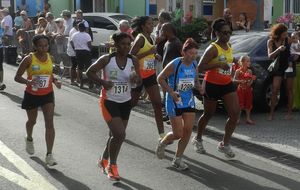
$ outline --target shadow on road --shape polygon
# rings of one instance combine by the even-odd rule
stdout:
[[[238,174],[232,174],[214,167],[197,161],[188,157],[184,156],[184,158],[189,166],[190,170],[186,171],[179,171],[172,167],[166,168],[172,171],[177,172],[183,175],[187,176],[213,189],[228,189],[232,190],[249,189],[257,189],[272,190],[276,190],[275,188],[267,187],[261,185],[254,182],[238,176]],[[155,155],[155,152],[127,139],[124,141],[128,144],[136,147],[151,153]],[[206,154],[211,157],[222,161],[228,164],[235,166],[233,161],[227,160],[223,160],[215,156]],[[261,169],[262,174],[257,173],[257,175],[267,178],[267,175],[271,172],[267,172]],[[278,183],[279,178],[281,177],[280,181],[284,181],[286,177],[280,176],[277,175],[278,179],[269,179],[273,181],[273,182]],[[166,160],[172,161],[173,156],[164,155]],[[174,155],[174,151],[166,150],[166,153]],[[293,185],[298,182],[292,181],[294,182]],[[295,187],[299,187],[298,185]]]
[[[76,180],[64,175],[64,173],[60,172],[60,171],[53,168],[49,168],[41,159],[35,156],[34,156],[30,158],[45,168],[46,171],[54,178],[61,183],[68,189],[74,189],[87,190],[91,190],[89,187]]]
[[[14,102],[18,104],[21,104],[23,99],[23,98],[20,97],[13,94],[11,94],[7,92],[1,92],[0,94],[7,96],[9,98]]]
[[[124,190],[142,189],[145,190],[153,190],[150,188],[145,186],[129,180],[125,178],[121,177],[121,181],[117,182],[114,183],[113,186],[120,188]]]

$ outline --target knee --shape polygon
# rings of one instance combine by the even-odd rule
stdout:
[[[124,131],[120,131],[120,132],[113,134],[113,138],[117,141],[119,142],[123,142],[125,140],[126,136],[126,132]]]
[[[34,126],[36,124],[36,120],[35,119],[33,120],[28,120],[26,124],[28,125],[26,126]]]
[[[213,114],[212,113],[204,112],[202,116],[201,117],[202,120],[207,121],[208,121],[212,118]]]
[[[174,133],[173,132],[174,138],[175,140],[180,139],[184,136],[184,135],[183,131],[178,132]]]

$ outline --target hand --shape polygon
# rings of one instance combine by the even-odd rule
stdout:
[[[157,50],[156,51],[156,46],[154,46],[149,50],[150,52],[150,54],[156,54]]]
[[[38,84],[39,79],[37,78],[35,78],[31,80],[27,80],[27,81],[26,85],[29,86],[33,86],[37,84]]]
[[[287,48],[283,45],[282,44],[279,48],[278,46],[279,51],[283,51]]]
[[[158,54],[155,54],[155,59],[158,61],[162,61],[162,57]]]
[[[103,81],[102,86],[105,88],[103,89],[110,90],[114,85],[115,84],[111,81]]]
[[[170,94],[173,99],[175,102],[179,102],[180,100],[180,98],[179,100],[180,96],[178,92],[176,92],[172,91]]]
[[[59,89],[61,89],[62,83],[56,79],[55,81],[54,79],[54,82],[55,86]]]

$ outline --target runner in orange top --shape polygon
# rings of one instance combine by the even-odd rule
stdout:
[[[130,53],[136,56],[139,60],[140,72],[142,79],[142,85],[137,87],[132,90],[132,105],[136,106],[142,90],[144,86],[149,96],[154,110],[156,123],[160,137],[161,138],[165,137],[164,130],[162,112],[162,107],[161,98],[158,85],[155,67],[156,59],[162,59],[156,52],[156,47],[152,38],[151,39],[151,34],[153,31],[153,21],[151,17],[147,16],[140,16],[142,17],[137,17],[133,19],[132,27],[137,35]]]
[[[198,122],[198,131],[197,136],[194,137],[192,142],[197,153],[206,153],[202,143],[202,134],[205,128],[215,111],[219,99],[222,99],[226,108],[229,117],[225,126],[225,134],[222,141],[218,145],[218,150],[224,153],[226,157],[233,158],[235,155],[229,145],[229,141],[236,126],[240,111],[236,90],[231,80],[232,74],[231,72],[234,59],[233,58],[231,46],[228,42],[230,38],[231,32],[230,27],[224,19],[217,19],[212,23],[212,28],[217,37],[216,41],[214,42],[207,48],[198,65],[198,71],[201,72],[206,71],[205,79],[203,83],[204,95],[204,111]]]
[[[26,146],[26,150],[30,155],[34,154],[34,148],[32,134],[38,113],[38,107],[41,107],[44,115],[45,120],[46,134],[45,133],[46,138],[47,152],[45,161],[47,165],[51,166],[57,164],[57,163],[52,154],[53,145],[54,143],[55,133],[53,121],[54,109],[54,94],[52,84],[53,82],[57,88],[61,88],[61,83],[56,80],[53,76],[52,71],[53,64],[50,56],[47,52],[49,48],[49,37],[42,35],[36,35],[33,39],[33,44],[35,48],[35,52],[31,53],[23,59],[16,73],[15,77],[15,81],[22,84],[26,84],[26,88],[22,104],[22,109],[26,110],[28,118],[26,125],[27,137],[25,138]],[[27,79],[21,76],[27,71]]]

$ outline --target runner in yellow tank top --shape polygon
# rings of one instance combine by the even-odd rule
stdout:
[[[38,107],[41,107],[44,115],[45,120],[45,124],[46,132],[45,130],[47,152],[45,160],[45,163],[50,166],[56,165],[57,163],[52,154],[53,145],[54,143],[55,133],[53,121],[54,109],[54,95],[52,87],[53,82],[57,88],[61,88],[61,83],[54,78],[52,74],[52,62],[50,56],[47,52],[49,48],[49,37],[42,35],[36,35],[33,39],[33,44],[35,48],[35,52],[30,54],[23,59],[16,73],[15,77],[15,81],[27,86],[25,91],[24,96],[22,103],[22,108],[26,110],[28,118],[26,123],[26,127],[27,137],[25,138],[26,146],[26,150],[28,154],[34,154],[34,148],[32,135],[34,127],[38,113]],[[27,79],[22,76],[27,69]]]
[[[161,57],[156,54],[156,47],[151,37],[151,33],[153,32],[153,21],[151,17],[147,16],[136,17],[134,20],[133,18],[132,27],[133,29],[138,35],[135,40],[130,53],[135,56],[139,59],[140,71],[142,79],[142,85],[137,87],[132,90],[132,105],[136,106],[142,90],[144,87],[149,96],[151,102],[154,110],[156,123],[160,137],[160,138],[164,137],[164,130],[162,112],[162,107],[161,98],[157,81],[157,78],[154,63],[155,59],[161,59]]]

